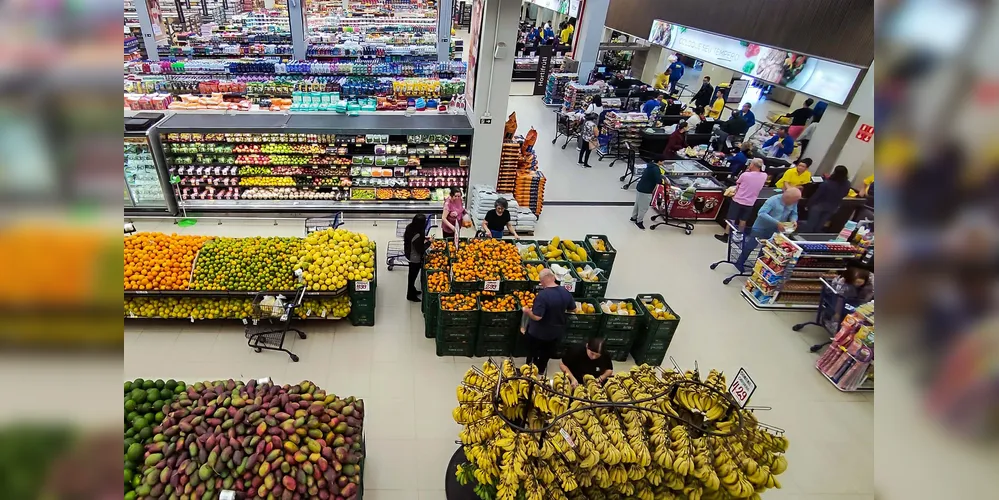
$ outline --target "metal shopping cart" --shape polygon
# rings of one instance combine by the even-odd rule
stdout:
[[[719,264],[727,263],[734,265],[738,259],[742,251],[743,238],[749,236],[739,231],[738,227],[733,225],[732,221],[725,220],[729,233],[729,237],[726,246],[726,259],[710,264],[710,269],[715,270]],[[730,283],[733,278],[741,276],[751,276],[761,248],[759,244],[747,258],[745,266],[746,271],[729,276],[722,281],[726,285]]]
[[[582,121],[578,115],[574,113],[564,113],[559,110],[555,110],[557,123],[556,130],[556,134],[551,143],[555,145],[559,138],[564,136],[565,140],[560,149],[565,149],[571,140],[578,137],[581,131],[581,127]]]
[[[854,311],[855,307],[848,303],[846,297],[838,292],[835,286],[826,279],[821,277],[822,287],[818,311],[813,321],[797,324],[792,327],[792,331],[799,331],[807,325],[815,325],[824,328],[829,335],[829,340],[825,342],[811,346],[810,351],[814,353],[829,345],[839,329],[840,323],[844,317]]]
[[[248,341],[248,346],[252,347],[258,353],[265,349],[286,352],[293,362],[299,362],[299,357],[283,347],[286,333],[290,331],[296,332],[301,339],[306,339],[306,333],[290,326],[295,308],[301,306],[305,291],[304,285],[296,291],[295,295],[289,302],[287,297],[262,292],[256,294],[253,300],[250,321],[244,320],[245,325],[245,335]],[[270,303],[267,297],[281,300],[276,303]]]
[[[675,217],[670,214],[678,204],[691,201],[688,192],[675,186],[668,186],[661,184],[656,187],[651,204],[652,208],[657,213],[651,219],[652,221],[659,219],[663,221],[651,225],[650,229],[655,230],[655,228],[661,225],[666,225],[679,228],[684,230],[685,234],[690,235],[694,227],[690,220]]]
[[[389,241],[386,250],[386,258],[387,268],[390,272],[397,266],[409,266],[409,261],[404,251],[404,241],[400,240]],[[424,232],[425,236],[429,236],[432,229],[437,226],[436,220],[437,214],[431,214],[427,216],[426,228]],[[396,227],[396,238],[403,238],[405,233],[406,228],[410,223],[410,221],[404,220],[398,220]]]
[[[335,212],[331,218],[307,218],[305,222],[305,229],[307,235],[317,231],[328,229],[335,229],[343,225],[343,216],[342,212]]]

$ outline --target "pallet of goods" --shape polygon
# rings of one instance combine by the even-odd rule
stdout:
[[[246,319],[251,317],[254,298],[259,294],[294,296],[304,286],[304,298],[301,306],[294,309],[298,319],[336,319],[349,318],[354,325],[374,326],[376,277],[375,243],[362,234],[340,229],[327,229],[311,233],[305,238],[283,237],[261,237],[241,238],[171,235],[160,233],[137,233],[124,237],[124,318],[142,318],[204,320],[209,319]]]
[[[545,93],[543,100],[544,104],[552,106],[562,104],[564,99],[565,86],[578,78],[578,74],[574,73],[551,73],[547,79]]]
[[[542,172],[534,170],[535,171],[521,171],[517,176],[514,191],[514,195],[519,204],[530,209],[532,213],[539,217],[543,208],[546,178]]]
[[[521,150],[521,143],[511,140],[503,143],[501,154],[500,164],[496,187],[498,191],[513,193],[516,183],[516,177],[519,170]]]
[[[771,488],[781,488],[778,476],[786,471],[789,441],[781,429],[761,423],[752,411],[744,409],[729,392],[726,376],[712,369],[705,376],[696,370],[682,371],[642,365],[617,373],[601,384],[588,375],[575,386],[565,373],[557,373],[550,379],[540,375],[534,365],[515,366],[510,358],[497,363],[490,359],[469,369],[457,389],[458,404],[452,416],[461,427],[457,471],[450,471],[460,484],[472,486],[482,498],[512,499],[625,498],[656,499],[687,498],[757,498]]]
[[[189,385],[173,380],[146,380],[140,379],[124,382],[124,496],[126,500],[144,498],[333,498],[358,499],[362,497],[365,454],[363,428],[364,402],[353,397],[340,398],[307,380],[295,385],[277,385],[264,378],[247,382],[232,380],[196,382]]]

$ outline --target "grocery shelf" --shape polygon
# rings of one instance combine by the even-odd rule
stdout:
[[[408,135],[417,134],[439,134],[472,135],[473,129],[466,115],[430,114],[417,115],[419,119],[401,114],[370,114],[351,117],[335,113],[331,115],[290,115],[267,112],[271,114],[236,115],[208,114],[173,114],[159,124],[157,128],[159,133],[207,132],[224,133],[311,133],[359,135],[368,134]]]
[[[750,304],[754,309],[761,310],[814,310],[817,308],[817,304],[796,304],[778,303],[762,304],[750,293],[746,289],[741,290],[742,295]],[[800,293],[798,292],[788,292],[791,293]]]
[[[249,291],[227,290],[124,290],[124,296],[129,297],[248,297],[252,297],[258,294],[293,296],[299,292],[294,290],[280,291]],[[340,290],[332,291],[307,291],[304,297],[339,297],[346,293],[348,286]]]
[[[257,209],[293,209],[316,210],[328,212],[340,210],[351,211],[375,209],[389,209],[405,211],[439,211],[443,206],[442,202],[402,200],[372,200],[345,200],[341,201],[323,200],[181,200],[181,204],[188,209],[211,209],[215,210],[224,209],[240,210]],[[372,187],[368,189],[378,189]]]
[[[833,381],[831,377],[823,372],[817,366],[816,368],[820,374],[830,382],[835,388],[841,392],[874,392],[874,387],[870,385],[870,381],[866,381],[858,387],[852,391],[847,391],[840,387],[837,383]]]

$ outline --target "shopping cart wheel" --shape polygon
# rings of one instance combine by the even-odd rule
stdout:
[[[299,333],[298,331],[298,335],[300,339],[306,339],[307,337],[306,333],[300,331]]]
[[[792,327],[793,332],[794,331],[799,331],[806,325],[804,324],[797,324]]]
[[[686,229],[685,232],[686,235],[689,235],[693,232],[689,229]]]
[[[810,351],[811,353],[815,353],[822,349],[826,344],[817,344],[812,346],[811,345]]]
[[[258,348],[254,348],[254,350],[256,353],[260,353],[262,352],[261,348],[257,347]]]
[[[564,149],[562,150],[566,149],[567,145],[568,144],[564,144],[561,147],[561,149]]]
[[[289,354],[291,359],[293,362],[297,362],[299,361],[299,357],[297,355],[293,354]]]
[[[387,269],[389,270],[387,271],[392,271],[394,266],[392,264],[388,264]]]
[[[556,138],[552,140],[552,144],[555,144],[557,141],[557,136]]]
[[[733,277],[728,277],[723,280],[723,284],[728,285],[731,281]]]
[[[708,267],[712,270],[716,269],[716,268],[719,263],[714,263],[712,264]]]

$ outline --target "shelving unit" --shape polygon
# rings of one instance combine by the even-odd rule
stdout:
[[[771,238],[762,242],[753,274],[748,279],[742,291],[743,295],[755,309],[762,310],[784,309],[817,310],[822,289],[821,278],[833,278],[846,268],[846,261],[858,256],[858,248],[848,242],[806,240],[799,237],[793,239],[781,233],[775,233]]]
[[[545,94],[543,98],[544,104],[550,106],[559,106],[563,104],[566,85],[577,78],[579,74],[573,73],[551,73],[547,79]]]
[[[293,211],[330,210],[416,211],[437,210],[451,187],[467,189],[472,130],[465,115],[427,115],[417,120],[399,115],[369,115],[357,117],[293,115],[289,116],[173,115],[156,128],[156,141],[166,159],[162,174],[171,180],[173,194],[181,210]]]
[[[839,390],[845,392],[874,391],[874,340],[875,336],[874,303],[871,302],[860,306],[843,320],[839,330],[831,343],[816,362],[816,369]]]

